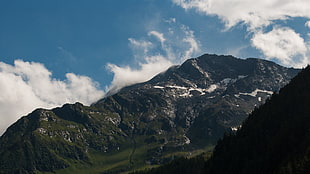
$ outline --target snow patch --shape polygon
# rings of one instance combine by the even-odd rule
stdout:
[[[190,87],[189,92],[193,91],[197,91],[200,92],[200,95],[205,95],[205,91],[204,93],[205,90],[200,88],[191,88]]]
[[[260,97],[258,97],[258,101],[261,102],[262,100],[262,98]]]
[[[192,97],[194,95],[191,95],[188,91],[187,93],[181,94],[180,97]]]
[[[192,63],[193,66],[202,74],[207,78],[210,78],[207,72],[206,72],[200,67],[198,65],[196,60],[193,60]]]
[[[158,89],[162,89],[166,87],[160,86],[154,86],[154,88]]]
[[[242,125],[238,125],[240,126],[231,127],[232,132],[233,131],[236,131],[242,127]]]
[[[232,132],[233,131],[237,131],[239,129],[235,127],[231,127]]]
[[[170,88],[171,89],[184,90],[184,93],[178,96],[183,97],[192,97],[191,91],[196,91],[200,92],[200,95],[204,95],[207,93],[205,92],[211,93],[215,91],[218,87],[218,85],[214,84],[213,84],[211,85],[207,88],[206,89],[191,87],[186,87],[174,85],[170,85],[163,87],[165,86],[153,86],[153,88],[158,89]]]
[[[165,87],[178,89],[187,90],[187,87],[177,86],[167,86]]]
[[[248,76],[246,75],[238,75],[238,78],[233,79],[231,78],[226,78],[220,81],[220,83],[224,84],[226,86],[231,83],[235,83],[237,80],[242,79]]]
[[[258,93],[258,92],[265,93],[272,95],[274,93],[271,91],[264,90],[258,89],[256,89],[250,93],[239,93],[239,95],[248,95],[254,97],[256,97]]]
[[[226,78],[222,80],[221,83],[225,83],[223,84],[227,85],[233,80],[230,78]]]
[[[204,90],[207,92],[210,93],[214,92],[217,88],[218,86],[216,84],[212,84],[211,86],[210,84],[210,87]]]
[[[217,88],[217,85],[213,84],[209,86],[210,87],[205,89],[199,88],[188,88],[186,93],[185,93],[179,96],[184,97],[192,97],[193,95],[192,96],[191,91],[196,91],[200,92],[200,95],[205,95],[207,91],[209,93],[210,93],[214,92]]]
[[[238,75],[238,79],[242,79],[248,76],[249,75]]]
[[[190,139],[186,136],[184,135],[185,140],[185,144],[190,144],[191,143]]]

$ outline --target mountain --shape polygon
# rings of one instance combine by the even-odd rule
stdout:
[[[135,85],[125,88],[115,95],[105,98],[97,102],[94,106],[119,113],[121,116],[130,113],[143,123],[153,123],[164,124],[161,129],[148,126],[146,130],[142,128],[137,128],[147,134],[151,132],[159,135],[158,131],[165,132],[180,132],[176,129],[180,128],[185,133],[179,139],[173,140],[175,144],[189,143],[204,146],[208,144],[214,145],[224,132],[231,129],[235,130],[255,107],[261,105],[274,91],[278,91],[283,86],[288,83],[290,79],[296,75],[299,70],[284,68],[272,62],[252,58],[244,60],[235,58],[231,56],[204,55],[198,58],[188,60],[181,65],[173,67],[149,81],[144,83]]]
[[[260,105],[269,97],[290,81],[300,70],[283,67],[272,62],[254,58],[240,59],[230,56],[222,56],[206,54],[186,61],[181,66],[174,66],[149,81],[124,88],[116,94],[108,96],[89,106],[84,106],[80,103],[72,104],[67,104],[62,107],[50,110],[42,109],[37,109],[27,116],[23,117],[11,126],[7,130],[0,139],[0,173],[31,173],[35,172],[80,173],[117,173],[135,170],[168,162],[179,156],[193,156],[213,147],[219,138],[227,131],[236,131],[247,116],[254,108]]]
[[[208,160],[202,155],[192,158],[180,158],[157,168],[134,172],[136,174],[162,174],[177,173],[194,174],[198,173],[213,174],[270,174],[306,174],[310,173],[310,97],[310,66],[298,74],[288,85],[281,89],[279,93],[273,94],[271,98],[263,105],[255,109],[246,120],[238,131],[234,133],[227,134],[218,142],[212,155]]]
[[[278,94],[274,94],[264,105],[253,111],[235,135],[227,135],[219,142],[215,149],[213,156],[208,162],[206,168],[206,173],[218,174],[223,174],[227,173],[232,174],[244,174],[248,173],[255,174],[303,174],[310,173],[310,83],[310,68],[309,66],[291,80],[291,83],[284,87]]]

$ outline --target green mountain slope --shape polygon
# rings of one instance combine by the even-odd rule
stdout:
[[[117,149],[121,143],[124,148],[132,145],[128,142],[129,138],[119,129],[113,124],[105,124],[112,121],[117,122],[118,118],[115,114],[93,108],[86,107],[78,103],[72,105],[65,105],[61,108],[50,110],[39,109],[27,116],[22,118],[8,129],[8,131],[1,137],[0,146],[1,149],[0,154],[1,158],[0,173],[31,173],[36,170],[41,171],[52,171],[69,167],[77,164],[86,167],[96,163],[95,156],[99,153],[104,153],[109,148]],[[113,156],[116,150],[111,150],[110,154],[105,156]],[[128,160],[126,155],[123,159],[119,156],[118,160]]]
[[[0,138],[0,173],[118,173],[138,170],[148,167],[154,167],[180,157],[192,157],[204,151],[212,149],[215,144],[224,132],[236,129],[253,109],[264,102],[266,98],[286,84],[299,70],[286,68],[269,61],[257,59],[238,59],[231,56],[204,55],[198,58],[188,60],[181,65],[172,67],[165,72],[160,74],[147,82],[127,87],[117,93],[104,98],[90,106],[84,106],[80,103],[72,104],[67,104],[62,107],[50,110],[38,109],[14,123]]]

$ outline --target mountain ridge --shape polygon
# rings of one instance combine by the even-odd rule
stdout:
[[[240,128],[235,132],[226,133],[224,137],[219,140],[211,157],[207,159],[205,154],[192,158],[180,158],[160,167],[133,172],[133,174],[166,174],[170,173],[199,174],[203,173],[208,174],[262,174],[306,174],[310,172],[310,116],[310,91],[310,65],[300,72],[297,76],[293,78],[289,84],[281,88],[279,92],[275,93],[262,105],[254,110],[244,122]]]
[[[309,127],[310,123],[309,115],[310,95],[309,91],[310,85],[310,67],[308,66],[294,78],[290,83],[280,90],[280,92],[275,94],[262,106],[254,111],[247,119],[240,130],[234,135],[226,136],[218,143],[213,156],[206,166],[207,171],[214,174],[219,173],[241,173],[292,173],[296,174],[309,173],[310,141]]]
[[[243,59],[234,57],[230,55],[223,55],[209,54],[205,54],[196,58],[192,58],[188,59],[180,65],[174,65],[169,68],[165,71],[158,74],[149,80],[148,81],[135,84],[127,86],[121,89],[117,93],[125,90],[129,90],[143,84],[151,82],[155,83],[159,81],[165,81],[168,79],[162,79],[161,77],[171,73],[175,71],[180,68],[184,70],[188,65],[198,60],[203,57],[207,57],[213,62],[218,64],[228,59],[233,60],[234,64],[236,64],[236,62],[262,62],[266,63],[270,65],[277,66],[281,67],[281,66],[272,61],[260,59],[261,58],[249,58]],[[194,71],[198,69],[199,73],[203,74],[207,71],[211,71],[207,69],[211,66],[209,66],[204,68],[206,70],[202,70],[201,68],[194,69]],[[239,71],[237,72],[252,71],[250,70],[256,68],[252,66],[246,67],[247,70],[245,70],[244,71],[244,66],[242,69],[241,67],[242,71],[239,68]],[[211,69],[223,69],[218,65],[217,64],[217,68],[212,67]],[[191,71],[185,70],[185,71],[190,73],[191,75],[193,71]],[[108,92],[108,94],[106,97],[113,95]],[[295,69],[293,68],[286,68],[289,69]],[[183,73],[182,75],[187,75]],[[219,58],[221,59],[219,62]],[[227,62],[226,63],[223,64],[227,64]]]
[[[300,70],[286,68],[271,62],[258,59],[238,59],[231,56],[221,56],[206,54],[196,58],[187,60],[181,65],[172,67],[156,76],[149,81],[124,88],[114,95],[108,96],[89,106],[84,106],[80,103],[72,104],[67,104],[62,107],[49,110],[41,109],[35,111],[28,116],[24,117],[11,126],[0,138],[0,160],[5,162],[0,165],[0,171],[9,171],[6,173],[24,173],[36,171],[44,171],[48,172],[61,171],[87,172],[91,169],[94,173],[107,172],[118,172],[135,170],[144,166],[150,166],[165,163],[179,156],[190,156],[211,148],[225,132],[235,130],[255,107],[263,103],[273,92],[278,90],[288,82]],[[14,154],[25,154],[18,158]],[[39,161],[46,161],[45,166]],[[4,160],[11,159],[16,163]],[[35,147],[41,147],[37,152]]]

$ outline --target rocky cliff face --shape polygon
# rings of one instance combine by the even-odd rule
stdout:
[[[24,173],[36,171],[53,171],[65,168],[64,171],[87,172],[91,171],[95,173],[106,171],[120,172],[126,170],[133,170],[145,165],[159,164],[172,159],[176,156],[183,155],[187,156],[213,145],[227,131],[233,131],[237,129],[251,111],[257,106],[261,105],[273,92],[278,90],[286,84],[297,74],[299,70],[282,67],[272,62],[252,58],[244,60],[235,58],[231,56],[204,55],[197,58],[188,60],[181,65],[172,67],[147,82],[127,87],[115,94],[102,99],[89,107],[77,103],[50,110],[39,109],[27,116],[22,118],[9,128],[0,140],[0,161],[4,161],[0,166],[1,173]]]
[[[234,131],[255,107],[260,105],[275,91],[289,82],[289,81],[299,70],[284,68],[272,62],[256,59],[248,59],[244,60],[235,58],[230,56],[204,55],[198,58],[188,60],[180,66],[176,66],[157,76],[150,81],[125,88],[115,95],[103,99],[93,105],[99,108],[104,108],[121,115],[124,113],[130,113],[137,117],[138,120],[146,124],[155,122],[166,123],[165,129],[152,128],[148,125],[147,130],[141,129],[143,133],[154,132],[159,132],[164,133],[173,131],[179,134],[178,129],[182,130],[184,134],[183,142],[199,145],[213,144],[222,136],[224,132],[230,129]]]

